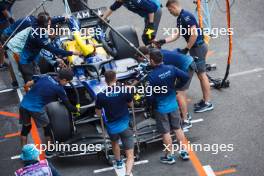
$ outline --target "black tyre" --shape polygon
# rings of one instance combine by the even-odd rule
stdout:
[[[117,55],[116,59],[130,58],[134,58],[136,51],[127,43],[114,32],[111,30],[109,34],[110,39],[114,46],[117,51]],[[138,48],[139,46],[139,42],[137,34],[134,28],[129,26],[122,26],[115,29],[122,34],[125,38],[133,44],[134,44],[134,46]]]
[[[59,102],[53,102],[49,104],[48,103],[46,110],[47,108],[47,113],[49,117],[53,134],[54,140],[59,142],[63,142],[71,138],[73,133],[73,129],[72,116],[63,104]]]

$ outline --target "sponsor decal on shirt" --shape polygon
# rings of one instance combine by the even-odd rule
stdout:
[[[171,71],[170,70],[166,72],[159,75],[160,80],[161,79],[164,79],[171,75]]]

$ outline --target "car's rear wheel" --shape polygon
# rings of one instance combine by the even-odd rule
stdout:
[[[62,103],[58,102],[53,102],[49,104],[48,104],[46,110],[47,108],[47,113],[49,117],[53,134],[54,140],[59,142],[63,142],[71,138],[73,133],[73,128],[72,117],[70,113]]]
[[[117,51],[117,55],[116,57],[117,59],[130,58],[134,58],[136,51],[126,42],[113,31],[111,30],[109,34],[110,39],[114,46]],[[136,48],[139,47],[139,42],[137,34],[135,28],[128,26],[122,26],[115,29],[122,34],[125,38],[133,44]]]

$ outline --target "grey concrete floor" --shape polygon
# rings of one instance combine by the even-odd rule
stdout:
[[[233,58],[231,70],[232,77],[230,77],[231,87],[220,91],[212,89],[212,100],[215,106],[215,110],[207,113],[199,114],[192,114],[194,119],[203,119],[205,121],[195,124],[187,135],[191,142],[197,144],[234,144],[234,151],[230,152],[220,152],[214,155],[210,152],[200,151],[196,152],[198,158],[202,165],[210,165],[214,171],[221,171],[233,167],[238,171],[229,175],[249,176],[258,176],[263,175],[264,169],[264,159],[263,144],[264,132],[262,127],[264,124],[263,116],[264,112],[263,104],[264,92],[264,71],[260,71],[264,67],[263,55],[264,25],[261,21],[264,16],[264,1],[260,0],[252,1],[237,1],[231,9],[232,17],[232,26],[234,29],[233,54]],[[148,148],[146,152],[142,155],[142,159],[150,160],[148,164],[141,165],[134,168],[134,175],[143,176],[151,175],[156,176],[164,175],[168,176],[179,175],[184,175],[188,176],[197,175],[195,168],[191,161],[186,162],[178,161],[174,166],[168,166],[160,164],[158,160],[162,152],[161,144],[157,143]],[[103,162],[94,157],[79,157],[75,158],[61,159],[52,160],[53,163],[63,175],[95,175],[92,170],[108,167]],[[0,139],[0,175],[6,176],[12,175],[13,171],[22,165],[18,160],[10,160],[10,157],[18,154],[19,150],[19,138],[16,137],[8,139]],[[219,77],[223,77],[224,75],[228,50],[228,41],[226,36],[211,40],[210,49],[215,52],[208,60],[209,63],[216,63],[218,68],[212,75]],[[122,8],[111,17],[111,22],[114,26],[127,25],[127,24],[135,26],[140,34],[143,26],[143,20]],[[0,94],[0,111],[17,112],[18,99],[15,91],[10,93]],[[20,128],[17,119],[0,115],[0,136],[10,133],[17,132]],[[14,5],[13,12],[16,17],[21,17],[25,15],[35,7],[39,2],[39,0],[24,0],[18,2]],[[168,27],[174,27],[176,19],[170,15],[164,7],[158,38],[163,38],[163,28]],[[191,101],[190,107],[201,98],[201,90],[197,79],[195,76],[188,94]],[[212,22],[214,27],[226,27],[226,18],[224,13],[220,12],[218,8],[214,8],[212,14]],[[64,13],[64,9],[60,0],[55,0],[47,3],[47,11],[54,15],[60,15]],[[1,72],[0,83],[1,90],[10,87],[9,75],[5,72]],[[92,7],[109,6],[113,1],[105,0],[90,0],[89,3]],[[182,39],[176,42],[165,47],[171,49],[184,46],[184,42]],[[182,1],[183,7],[193,12],[195,6],[189,1]],[[250,72],[247,74],[236,74],[246,71],[250,71],[257,68],[261,69],[257,72]],[[97,175],[114,175],[113,171]],[[225,7],[224,1],[219,1],[221,7]],[[166,0],[161,0],[165,4]]]

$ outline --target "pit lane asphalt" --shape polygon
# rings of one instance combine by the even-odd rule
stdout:
[[[216,90],[212,91],[215,110],[211,112],[200,114],[192,114],[194,119],[204,118],[204,122],[196,123],[187,135],[191,142],[197,144],[234,144],[234,152],[221,152],[214,155],[209,152],[196,152],[197,155],[202,165],[210,165],[214,171],[222,171],[231,168],[235,168],[236,172],[229,175],[252,176],[258,176],[263,175],[264,170],[263,166],[264,162],[263,142],[264,134],[263,126],[264,122],[263,118],[264,110],[263,106],[264,90],[264,72],[260,71],[249,74],[230,77],[231,87],[220,91]],[[234,29],[234,41],[233,60],[231,69],[231,73],[234,74],[258,68],[264,68],[264,62],[262,58],[264,54],[263,45],[264,33],[264,25],[261,21],[264,15],[263,9],[264,3],[262,0],[253,1],[237,1],[231,10],[232,16],[232,25]],[[183,162],[179,160],[174,166],[168,166],[160,164],[158,160],[161,153],[161,144],[155,144],[148,148],[148,149],[142,156],[142,160],[147,159],[150,163],[134,167],[134,175],[142,176],[153,175],[157,176],[162,175],[167,176],[180,175],[184,175],[188,176],[197,175],[191,162]],[[103,162],[94,157],[76,157],[78,158],[58,159],[51,161],[63,175],[94,175],[92,170],[108,167]],[[0,139],[0,175],[6,176],[12,174],[14,170],[20,167],[21,163],[16,160],[10,160],[10,157],[18,154],[19,150],[19,138],[16,137],[7,139]],[[228,44],[227,37],[220,37],[211,41],[210,49],[216,53],[209,58],[208,62],[217,64],[218,69],[210,75],[223,77],[225,68]],[[140,35],[143,24],[143,20],[122,8],[112,16],[111,23],[115,26],[130,24],[136,26]],[[15,91],[7,93],[0,94],[0,111],[17,112],[18,98]],[[17,119],[0,115],[0,136],[19,131],[20,127],[17,122]],[[15,17],[23,16],[39,3],[39,0],[25,0],[16,2],[13,9]],[[164,9],[158,38],[163,38],[162,31],[163,27],[175,27],[175,18],[169,15],[165,8]],[[201,95],[199,84],[195,76],[188,94],[192,104],[198,101]],[[214,27],[226,27],[226,16],[217,9],[212,15],[212,22]],[[48,2],[47,11],[54,15],[60,15],[64,13],[62,4],[60,0],[55,0],[52,2]],[[1,72],[0,87],[2,89],[10,87],[10,81],[6,72]],[[97,1],[94,0],[89,2],[92,7],[108,6],[112,1],[103,0]],[[166,46],[166,48],[171,49],[178,47],[184,47],[184,41],[181,39],[180,41]],[[194,5],[190,2],[183,1],[183,7],[193,11]],[[114,175],[113,171],[97,175]],[[225,7],[224,3],[220,2],[221,7]],[[164,6],[166,0],[162,0]]]

